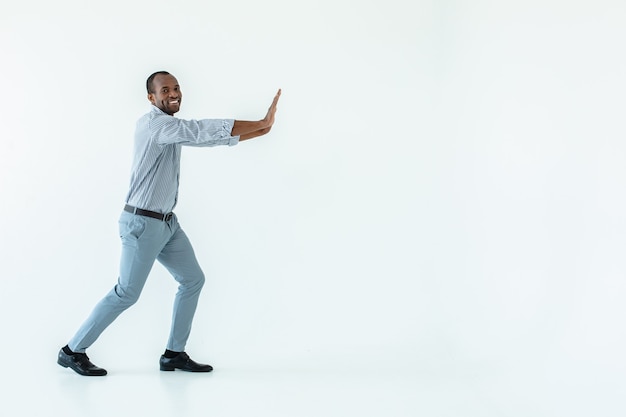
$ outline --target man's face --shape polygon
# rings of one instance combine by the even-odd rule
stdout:
[[[153,80],[152,87],[153,93],[148,94],[148,98],[151,103],[167,114],[172,115],[180,110],[182,95],[178,82],[175,77],[169,74],[158,74]]]

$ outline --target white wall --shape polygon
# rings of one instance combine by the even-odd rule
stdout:
[[[66,342],[96,302],[115,283],[119,250],[116,224],[128,183],[134,123],[148,108],[144,87],[146,76],[164,68],[178,77],[184,91],[183,118],[223,117],[262,118],[277,87],[283,89],[276,125],[268,136],[230,148],[185,150],[178,213],[208,277],[188,351],[224,366],[382,366],[394,369],[535,374],[540,378],[560,376],[575,385],[598,379],[614,388],[623,372],[626,227],[624,115],[626,90],[624,48],[626,5],[619,1],[320,1],[304,3],[275,0],[251,1],[108,2],[88,7],[78,1],[16,3],[0,17],[3,146],[0,153],[3,289],[0,311],[7,320],[2,344],[17,342],[50,357]],[[163,269],[156,266],[140,302],[120,318],[90,350],[100,358],[117,357],[127,347],[144,353],[148,364],[164,348],[175,285]]]

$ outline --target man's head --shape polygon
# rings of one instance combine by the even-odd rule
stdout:
[[[149,101],[164,112],[171,115],[179,111],[182,99],[182,94],[178,82],[174,76],[165,71],[158,71],[149,76],[146,83]]]

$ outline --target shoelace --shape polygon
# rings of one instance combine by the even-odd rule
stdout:
[[[78,363],[82,363],[89,362],[89,357],[84,353],[74,353],[76,354],[72,355],[74,357],[74,361]]]

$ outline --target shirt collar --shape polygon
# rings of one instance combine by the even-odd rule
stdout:
[[[151,105],[151,112],[155,113],[166,114],[166,113],[156,106],[152,104]]]

